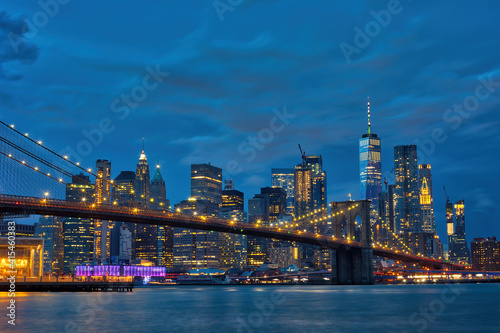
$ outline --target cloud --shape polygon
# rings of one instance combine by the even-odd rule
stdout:
[[[31,64],[39,57],[39,48],[25,37],[26,33],[28,33],[27,24],[24,18],[19,16],[14,17],[3,10],[0,14],[0,79],[13,80],[19,80],[22,76],[18,71],[6,67],[5,64],[12,62],[19,62],[23,64]]]

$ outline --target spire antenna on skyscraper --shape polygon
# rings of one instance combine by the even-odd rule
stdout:
[[[371,122],[370,115],[371,117],[370,110],[370,101],[368,96],[367,110],[368,114],[368,134],[371,134]]]
[[[146,157],[144,147],[144,138],[142,139],[143,141],[142,148],[142,152],[139,159],[140,161],[143,160],[147,160]]]

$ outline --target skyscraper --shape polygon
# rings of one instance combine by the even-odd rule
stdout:
[[[419,167],[419,180],[420,198],[420,202],[422,222],[422,230],[428,232],[432,232],[436,230],[434,214],[433,205],[433,190],[432,183],[431,166],[428,164],[420,164]]]
[[[273,222],[277,221],[280,216],[286,214],[286,193],[285,189],[278,187],[265,187],[261,189],[261,195],[266,195],[268,198],[268,210],[269,222]]]
[[[244,211],[244,193],[233,189],[229,190],[222,190],[222,202],[220,208],[220,213],[222,214],[227,213],[233,211]]]
[[[20,221],[16,221],[15,224],[15,229],[14,233],[16,238],[30,238],[34,237],[35,233],[36,225],[20,223]],[[0,238],[5,237],[6,239],[9,235],[9,232],[12,232],[12,230],[9,230],[9,222],[11,222],[14,220],[8,220],[0,219]]]
[[[118,246],[119,244],[118,255],[118,260],[126,263],[130,261],[132,257],[133,241],[133,230],[130,229],[128,224],[122,224],[117,234],[119,237]]]
[[[136,173],[132,171],[123,171],[114,179],[113,188],[113,196],[114,200],[116,200],[118,205],[122,206],[126,206],[130,204],[130,202],[134,200],[135,188],[135,183]]]
[[[256,194],[256,195],[248,200],[248,222],[261,226],[269,226],[269,194]],[[270,242],[267,238],[251,236],[247,236],[247,261],[249,266],[258,267],[269,260],[268,250]]]
[[[287,213],[293,215],[294,213],[294,168],[273,168],[271,172],[271,183],[272,187],[280,187],[286,190],[287,206]]]
[[[95,189],[95,201],[96,205],[109,205],[111,202],[111,162],[107,160],[102,160],[98,159],[96,163],[97,175]],[[108,261],[108,257],[110,253],[110,232],[112,228],[110,221],[94,220],[94,240],[93,242],[94,248],[93,252],[95,260],[105,263]]]
[[[156,247],[156,253],[152,259],[157,265],[164,266],[168,268],[173,268],[173,228],[166,226],[156,226],[156,228],[151,228],[152,231],[156,229],[156,233],[153,232],[153,240],[154,241],[156,237],[156,245],[152,248]],[[170,211],[170,201],[166,197],[166,186],[160,170],[160,166],[158,163],[155,174],[151,183],[151,198],[154,208],[160,210],[165,210]]]
[[[194,268],[218,268],[219,262],[219,233],[215,232],[178,228],[174,228],[174,269],[186,270]],[[222,169],[208,164],[193,164],[191,167],[191,198],[183,201],[175,206],[175,211],[185,214],[189,214],[209,216],[219,216],[220,208],[222,201]]]
[[[417,150],[416,145],[399,145],[394,147],[395,184],[395,198],[396,202],[395,211],[395,228],[397,232],[406,231],[404,232],[417,231],[421,231],[420,206],[418,180]]]
[[[248,207],[249,223],[256,223],[265,226],[269,225],[269,198],[267,195],[257,194],[252,198],[248,199]]]
[[[320,159],[313,156],[311,159],[303,152],[303,163],[295,166],[294,171],[294,177],[295,187],[294,192],[295,202],[294,206],[296,218],[300,218],[310,212],[314,211],[315,203],[315,197],[316,199],[316,204],[319,204],[322,196],[321,191],[324,193],[324,188],[326,177],[326,173],[323,179],[317,179],[315,184],[315,171],[320,172]],[[313,267],[314,255],[316,247],[312,245],[304,245],[302,255],[304,266]],[[316,228],[316,225],[311,225],[312,228]]]
[[[93,256],[93,249],[94,233],[93,220],[89,218],[64,218],[63,222],[64,238],[64,270],[66,273],[73,272],[73,267],[80,264],[88,263]],[[72,177],[72,182],[66,185],[66,201],[72,202],[91,202],[94,195],[95,186],[90,183],[89,177],[81,174]]]
[[[450,202],[448,197],[447,196],[446,209],[446,219],[448,247],[448,260],[452,256],[454,244],[454,233],[455,227],[454,229],[453,212],[453,204]]]
[[[96,179],[95,192],[95,200],[96,204],[101,205],[101,204],[105,205],[109,205],[111,201],[111,162],[107,160],[102,160],[98,159],[96,163],[97,175]]]
[[[154,225],[138,224],[134,227],[136,228],[135,249],[135,258],[137,259],[149,261],[154,264],[157,264],[158,258],[157,242],[158,234],[158,227]],[[136,168],[135,185],[135,193],[136,199],[143,207],[154,208],[154,199],[151,195],[151,191],[150,172],[147,158],[143,149]]]
[[[219,262],[219,233],[207,231],[179,228],[173,228],[173,266],[175,271],[186,271],[198,268],[218,268]],[[189,198],[188,200],[184,200],[174,206],[175,212],[187,215],[219,217],[219,204],[211,202],[210,200],[198,200],[194,198]]]
[[[395,185],[387,185],[386,181],[386,186],[384,190],[380,193],[378,202],[379,206],[378,213],[379,211],[379,217],[381,228],[383,230],[374,230],[374,236],[377,232],[380,237],[387,237],[389,233],[394,233],[394,213],[395,199],[394,193]]]
[[[455,216],[455,231],[453,237],[453,248],[451,254],[450,260],[456,262],[469,263],[470,259],[470,252],[467,243],[466,239],[465,224],[465,209],[464,200],[459,200],[454,204]]]
[[[234,183],[233,179],[228,179],[230,180],[225,180],[224,183],[224,190],[234,190]]]
[[[361,191],[360,196],[361,200],[371,200],[370,211],[370,220],[372,226],[378,221],[378,202],[379,194],[382,189],[381,162],[381,141],[377,134],[371,133],[371,124],[370,103],[368,98],[368,127],[366,132],[359,141],[359,153],[360,179]]]
[[[156,171],[154,176],[151,182],[150,189],[150,202],[152,202],[154,207],[157,209],[165,210],[169,210],[170,202],[166,197],[166,185],[160,170],[160,166],[159,163],[156,167]]]
[[[327,201],[326,186],[326,171],[323,170],[322,165],[322,155],[308,155],[306,158],[306,164],[312,171],[312,195],[313,205],[312,209],[323,209],[328,207]]]
[[[278,187],[262,187],[260,196],[266,199],[266,203],[268,211],[266,215],[267,215],[267,219],[271,224],[281,219],[287,218],[292,219],[293,216],[287,215],[286,198],[286,192],[284,188]],[[285,242],[275,239],[267,239],[269,238],[260,240],[260,244],[264,244],[267,248],[266,257],[270,259],[271,249],[276,248],[280,248]]]
[[[500,271],[500,242],[494,237],[490,237],[485,240],[484,238],[474,238],[474,240],[471,244],[471,259],[472,269],[478,271]]]
[[[203,200],[208,200],[220,204],[222,200],[221,198],[222,184],[222,169],[221,169],[210,164],[191,164],[191,197]]]
[[[143,149],[138,162],[136,170],[135,181],[135,195],[138,201],[145,206],[149,204],[150,194],[150,174],[149,167],[145,153]]]
[[[135,258],[135,231],[136,225],[132,223],[115,222],[113,229],[111,232],[111,249],[110,251],[111,257],[116,257],[123,262],[128,262],[133,258]],[[134,202],[135,194],[135,183],[136,173],[132,171],[123,171],[114,179],[113,186],[113,201],[118,205],[128,207]],[[121,244],[124,242],[128,244]],[[122,250],[127,249],[125,252]]]
[[[64,259],[63,227],[62,218],[51,216],[40,216],[39,222],[35,228],[35,232],[34,237],[43,238],[44,242],[43,249],[43,272],[62,272],[64,267],[63,265]]]
[[[220,252],[219,259],[219,269],[226,270],[232,269],[242,270],[247,264],[247,237],[244,235],[225,233],[219,233],[219,248]],[[221,218],[228,219],[239,222],[247,222],[247,215],[244,211],[244,195],[241,191],[234,190],[234,185],[231,179],[231,186],[224,186],[229,189],[222,191],[222,201],[220,215]]]
[[[294,181],[295,185],[294,190],[294,197],[295,201],[294,203],[295,217],[298,218],[301,216],[306,214],[314,209],[313,186],[313,173],[311,167],[304,164],[301,164],[294,167]]]

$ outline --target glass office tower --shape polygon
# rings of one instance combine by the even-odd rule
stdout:
[[[382,189],[381,156],[381,141],[377,134],[371,133],[370,103],[368,99],[368,124],[367,133],[363,134],[361,139],[359,139],[360,186],[361,191],[360,196],[361,200],[371,200],[370,213],[370,218],[372,227],[378,219],[378,205],[379,195]]]

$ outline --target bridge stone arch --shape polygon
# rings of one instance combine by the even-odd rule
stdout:
[[[361,219],[361,238],[362,248],[357,248],[346,245],[331,251],[332,269],[332,284],[374,284],[373,271],[373,255],[372,240],[370,220],[370,200],[357,201],[331,202],[332,222],[331,226],[332,230],[332,235],[337,238],[342,238],[343,221],[346,221],[347,238],[352,241],[356,231],[355,220],[358,215]]]
[[[372,247],[372,239],[370,221],[370,200],[363,200],[359,201],[331,202],[332,210],[332,235],[337,238],[342,238],[343,220],[346,219],[347,239],[354,240],[355,232],[355,220],[358,215],[360,217],[362,222],[361,227],[361,242],[367,247]]]

